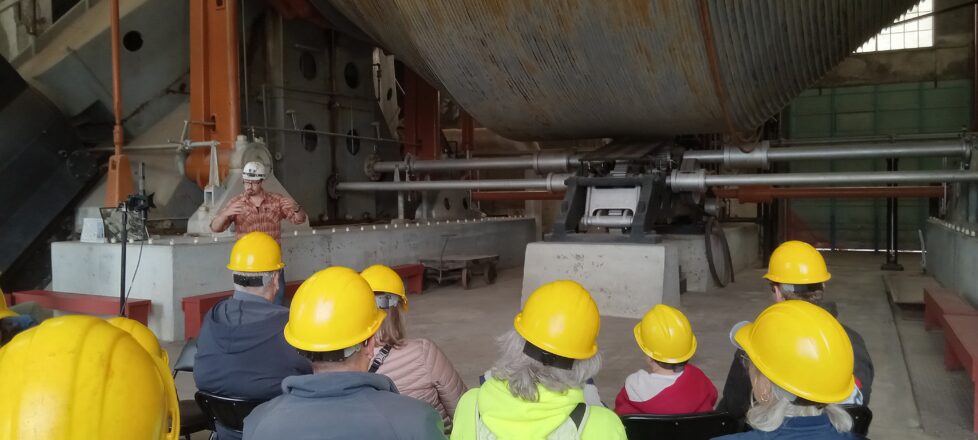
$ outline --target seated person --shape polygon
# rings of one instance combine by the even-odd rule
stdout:
[[[21,332],[37,325],[39,321],[33,317],[33,313],[37,313],[46,314],[49,319],[50,312],[46,311],[34,302],[23,303],[19,305],[20,313],[12,307],[8,309],[2,290],[0,291],[0,310],[0,347],[6,344],[15,336]]]
[[[284,333],[289,344],[311,361],[314,373],[288,377],[282,383],[283,394],[259,406],[244,420],[244,438],[258,440],[329,439],[404,439],[432,440],[445,439],[441,416],[427,403],[398,394],[393,382],[386,376],[369,372],[377,339],[376,333],[385,318],[385,312],[378,309],[371,287],[359,274],[348,268],[334,266],[314,274],[300,286],[291,304],[289,320]]]
[[[232,271],[235,290],[232,297],[218,303],[206,314],[198,340],[198,351],[195,359],[194,378],[199,389],[222,396],[253,400],[267,400],[282,394],[281,383],[285,377],[311,373],[311,364],[286,343],[283,332],[288,316],[288,309],[273,302],[279,287],[282,264],[279,245],[272,237],[260,232],[252,232],[238,240],[232,250],[228,268]],[[240,439],[240,434],[217,424],[218,439]]]
[[[447,431],[451,431],[451,422],[458,401],[467,388],[450,360],[431,340],[406,338],[404,315],[408,308],[407,297],[402,279],[393,269],[382,265],[374,265],[364,270],[360,275],[371,285],[379,309],[386,310],[387,316],[377,333],[378,345],[369,371],[389,376],[401,394],[427,402],[440,413]]]
[[[754,431],[718,437],[727,440],[772,439],[778,438],[789,439],[838,440],[859,438],[850,432],[854,420],[837,404],[852,395],[855,385],[853,374],[854,356],[849,336],[836,319],[822,308],[804,301],[791,300],[777,303],[764,310],[753,322],[741,322],[731,331],[732,343],[746,354],[741,359],[751,379],[753,403],[745,418]]]
[[[688,320],[681,311],[667,305],[660,304],[653,307],[634,328],[635,339],[639,347],[646,355],[650,371],[640,370],[628,376],[622,389],[617,396],[615,410],[619,415],[632,414],[680,414],[712,411],[717,399],[717,389],[703,372],[688,362],[697,349],[696,339]]]
[[[768,270],[764,276],[770,283],[774,303],[790,300],[802,300],[822,308],[834,316],[838,315],[835,304],[824,299],[825,284],[831,277],[824,260],[818,250],[806,243],[798,241],[789,241],[780,245],[771,255]],[[744,365],[740,360],[745,353],[737,350],[731,363],[720,401],[715,409],[727,412],[736,417],[742,418],[750,408],[751,382]],[[842,324],[850,340],[855,357],[854,372],[856,379],[857,389],[849,403],[869,404],[874,376],[874,367],[865,342],[858,332]]]
[[[514,321],[513,328],[499,339],[502,352],[485,383],[463,395],[456,410],[451,438],[460,440],[496,438],[501,439],[530,439],[561,438],[622,440],[626,438],[621,420],[608,408],[586,404],[582,386],[600,370],[601,360],[597,345],[600,318],[596,304],[585,289],[573,281],[562,280],[543,285],[531,295]]]
[[[49,319],[37,326],[23,332],[0,351],[0,389],[4,390],[0,403],[0,437],[5,439],[38,440],[98,439],[103,440],[139,439],[144,440],[173,440],[179,428],[179,408],[169,369],[163,366],[160,358],[149,353],[140,342],[128,333],[95,316],[71,315]]]

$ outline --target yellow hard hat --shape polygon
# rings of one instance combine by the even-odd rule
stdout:
[[[546,351],[566,358],[577,359],[589,359],[598,351],[596,342],[600,327],[600,315],[596,304],[587,291],[577,282],[566,280],[560,280],[543,285],[531,294],[520,313],[514,318],[514,327],[521,336],[536,347]]]
[[[20,334],[0,350],[0,389],[4,389],[4,398],[0,400],[0,438],[59,440],[101,439],[109,440],[138,439],[177,439],[179,435],[179,406],[170,407],[171,400],[166,386],[157,362],[133,337],[102,319],[90,316],[72,315],[50,319]]]
[[[633,330],[636,341],[643,352],[656,361],[675,364],[687,361],[694,355],[697,347],[697,342],[689,322],[685,315],[677,309],[663,304],[658,304],[648,311]]]
[[[114,317],[107,320],[107,322],[129,334],[157,361],[157,365],[162,379],[167,390],[166,393],[169,405],[168,410],[179,411],[179,402],[175,386],[174,380],[169,367],[169,360],[167,351],[161,347],[155,334],[147,327],[141,323],[135,320],[123,317]]]
[[[1,289],[0,292],[0,319],[14,316],[18,316],[18,314],[9,309],[6,303],[6,298]]]
[[[747,323],[734,332],[735,342],[744,350],[761,373],[786,391],[810,401],[821,403],[835,403],[843,401],[851,395],[855,385],[853,375],[854,356],[850,339],[840,323],[829,313],[816,305],[800,300],[789,300],[772,305],[763,311],[753,323]]]
[[[777,283],[801,285],[823,283],[831,278],[822,255],[814,247],[807,243],[799,241],[787,241],[776,248],[771,256],[767,273],[763,277]]]
[[[377,308],[373,292],[367,282],[356,272],[349,268],[335,266],[317,272],[300,285],[291,303],[289,320],[284,329],[285,340],[298,349],[315,352],[335,351],[349,348],[365,341],[375,334],[386,316],[386,312]]]
[[[240,238],[233,247],[227,267],[229,270],[241,272],[268,272],[280,270],[286,266],[281,259],[281,250],[279,244],[270,235],[260,232],[251,232]]]
[[[389,293],[399,296],[404,310],[407,311],[408,302],[403,281],[397,273],[391,268],[384,265],[377,264],[364,269],[360,274],[369,284],[373,292],[378,293]]]

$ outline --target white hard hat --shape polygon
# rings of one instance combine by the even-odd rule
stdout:
[[[264,180],[266,175],[266,169],[264,164],[260,162],[255,161],[249,162],[243,167],[243,181],[255,181]]]

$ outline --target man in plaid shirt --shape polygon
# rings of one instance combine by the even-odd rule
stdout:
[[[212,231],[216,233],[224,232],[233,222],[237,239],[253,231],[265,232],[281,244],[281,220],[287,220],[294,224],[301,224],[306,221],[307,215],[295,200],[281,194],[266,191],[261,187],[266,175],[265,165],[260,162],[248,162],[243,169],[244,192],[230,199],[213,220],[210,225]],[[279,292],[276,296],[275,303],[282,304],[284,293],[285,279],[284,270],[280,274]]]

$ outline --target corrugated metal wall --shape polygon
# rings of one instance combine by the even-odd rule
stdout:
[[[810,89],[792,101],[787,113],[787,135],[791,138],[816,138],[919,133],[952,132],[968,126],[971,116],[972,81],[953,80]],[[788,237],[815,241],[824,247],[872,249],[885,248],[885,200],[795,200],[789,202]],[[921,199],[900,199],[899,206],[901,249],[919,249],[917,230],[923,228],[929,212],[928,201]],[[791,164],[791,171],[804,172],[858,171],[885,171],[885,162],[880,160],[799,162]],[[902,159],[899,164],[901,170],[935,169],[941,166],[942,159]]]

